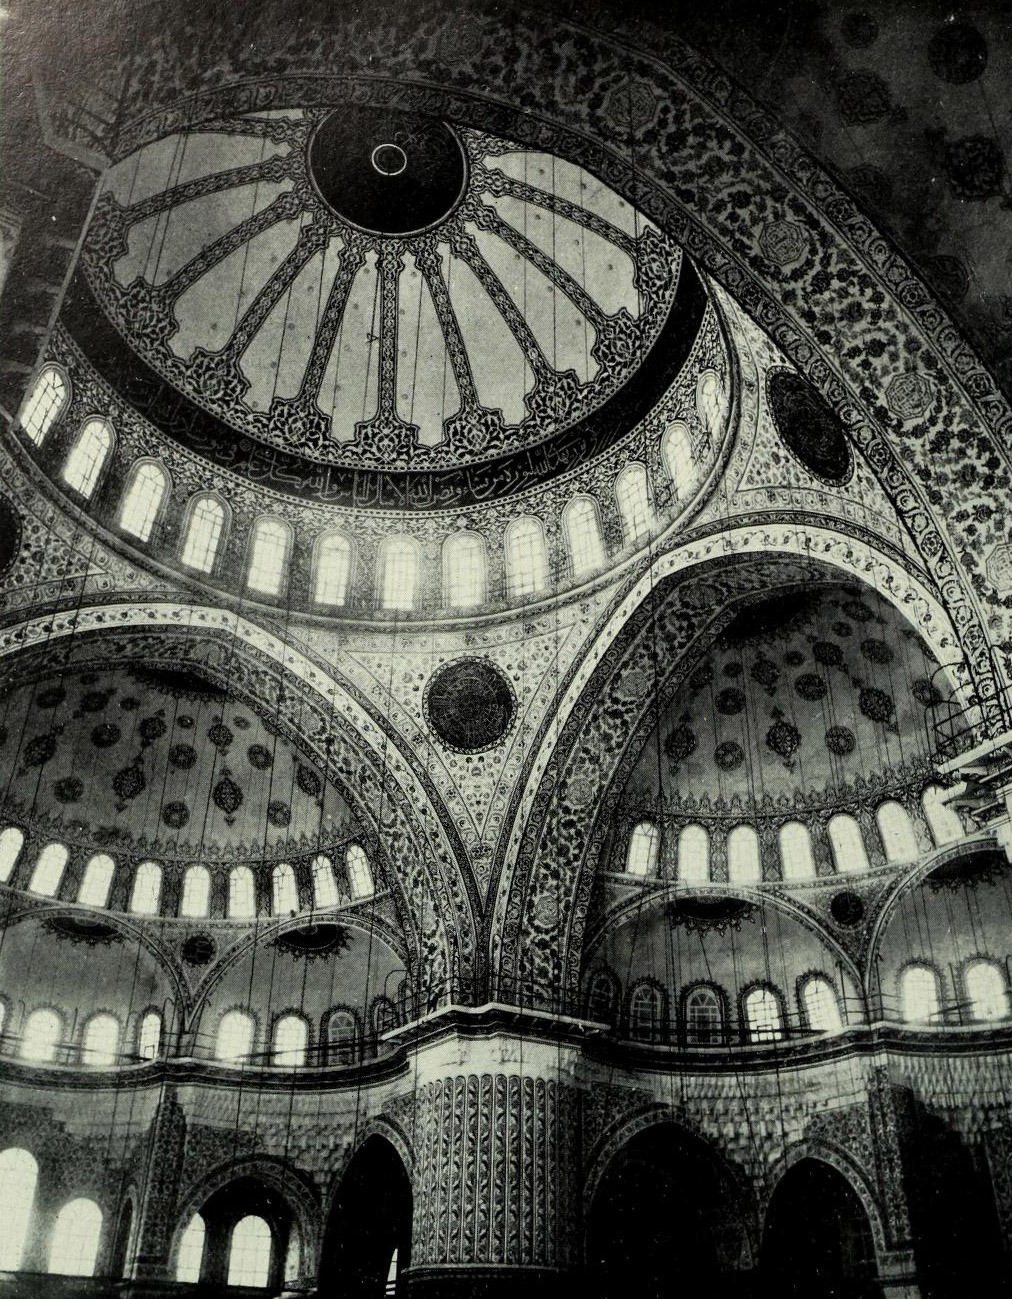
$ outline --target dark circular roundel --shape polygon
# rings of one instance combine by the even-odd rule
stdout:
[[[985,39],[978,29],[968,23],[952,22],[942,26],[931,39],[928,45],[928,59],[933,72],[940,79],[953,84],[966,84],[979,78],[987,67],[988,47]]]
[[[463,657],[443,666],[431,678],[425,691],[424,706],[429,725],[446,746],[457,751],[471,753],[480,752],[494,746],[507,734],[515,713],[515,696],[508,680],[491,662],[483,658]]]
[[[843,891],[834,895],[830,902],[830,912],[837,924],[847,928],[855,927],[863,920],[865,913],[865,906],[860,896],[853,891]]]
[[[791,453],[817,477],[836,483],[846,481],[851,474],[852,460],[848,439],[843,424],[822,396],[801,376],[790,370],[777,369],[770,372],[767,382],[768,398],[774,421],[781,438]]]
[[[351,106],[336,110],[322,121],[309,143],[309,169],[319,194],[336,215],[363,230],[382,235],[400,236],[428,229],[445,219],[462,198],[468,176],[464,151],[454,131],[442,121],[422,114],[367,106]]]
[[[187,938],[182,947],[183,961],[192,966],[200,966],[208,964],[215,957],[216,949],[213,939],[208,934],[196,934]]]

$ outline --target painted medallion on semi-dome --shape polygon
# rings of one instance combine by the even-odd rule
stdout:
[[[431,728],[446,747],[463,753],[476,753],[490,748],[503,740],[511,728],[516,710],[516,698],[508,679],[489,659],[467,656],[455,660],[438,669],[426,687],[423,703],[425,714]]]

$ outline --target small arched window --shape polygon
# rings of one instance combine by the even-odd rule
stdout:
[[[262,1217],[249,1215],[240,1220],[233,1229],[229,1250],[227,1284],[231,1286],[245,1286],[255,1288],[265,1288],[269,1285],[272,1253],[272,1238],[269,1225]]]
[[[89,1199],[81,1198],[69,1202],[59,1213],[52,1229],[49,1263],[49,1274],[89,1277],[94,1275],[103,1223],[103,1215],[98,1205]]]
[[[281,863],[274,867],[272,875],[272,911],[274,916],[283,916],[298,912],[299,902],[296,880],[292,867],[286,863]]]
[[[380,1036],[393,1030],[398,1026],[398,1016],[397,1009],[390,998],[385,996],[380,996],[375,999],[372,1009],[372,1017],[374,1032]]]
[[[509,523],[505,533],[506,576],[509,594],[513,597],[532,595],[544,590],[548,584],[548,562],[544,530],[540,520],[532,516],[524,516]]]
[[[314,858],[311,864],[311,872],[314,902],[314,906],[318,909],[325,909],[339,905],[339,896],[331,860],[325,855],[321,854]]]
[[[0,835],[0,882],[5,883],[9,881],[20,856],[24,841],[24,834],[19,828],[11,826],[5,828]]]
[[[733,828],[729,836],[727,844],[729,881],[734,884],[744,884],[749,885],[761,882],[761,862],[759,836],[752,826],[740,825]]]
[[[247,583],[250,589],[266,595],[277,596],[281,590],[291,544],[291,531],[287,524],[275,518],[260,518],[255,523],[251,541]]]
[[[108,854],[99,853],[92,856],[87,862],[78,893],[77,902],[91,906],[106,907],[115,869],[115,863]]]
[[[7,1018],[7,1002],[0,998],[0,1040],[2,1040],[4,1030]]]
[[[357,1057],[358,1027],[355,1017],[350,1011],[337,1010],[330,1013],[327,1023],[327,1042],[328,1064],[349,1065],[355,1063]]]
[[[110,1068],[118,1062],[120,1028],[119,1023],[113,1015],[106,1013],[100,1013],[90,1017],[85,1026],[82,1045],[82,1063],[93,1067]]]
[[[809,829],[800,822],[793,821],[784,823],[779,832],[779,847],[782,876],[785,881],[795,881],[815,878],[816,871]]]
[[[380,548],[378,568],[380,605],[383,609],[406,611],[412,611],[416,606],[419,559],[417,543],[410,537],[391,537],[385,539]]]
[[[158,1057],[161,1044],[162,1022],[160,1012],[153,1010],[148,1010],[142,1017],[138,1034],[137,1047],[138,1055],[142,1061],[155,1061]]]
[[[685,1007],[687,1040],[690,1044],[701,1045],[710,1045],[720,1043],[723,1038],[723,1014],[721,998],[715,989],[707,986],[699,986],[689,992],[686,998]]]
[[[346,862],[352,899],[359,900],[372,897],[374,893],[374,883],[369,861],[364,849],[359,844],[352,844],[347,848]]]
[[[933,784],[924,789],[922,796],[922,809],[935,844],[939,847],[963,838],[966,832],[960,817],[952,805],[943,799],[944,791],[941,786]]]
[[[46,366],[40,371],[19,415],[19,424],[31,441],[39,447],[67,404],[69,393],[68,383],[62,372],[54,366]]]
[[[225,526],[225,508],[214,495],[200,495],[193,499],[190,506],[180,562],[194,570],[208,574],[212,573]]]
[[[272,1045],[272,1064],[289,1068],[300,1068],[306,1066],[309,1041],[309,1026],[304,1017],[291,1012],[280,1017],[275,1023]]]
[[[806,979],[801,988],[801,998],[805,1016],[808,1026],[812,1031],[820,1033],[839,1033],[843,1027],[839,1003],[835,989],[829,980],[821,975],[813,975]]]
[[[156,862],[146,861],[139,865],[136,872],[130,903],[130,911],[135,914],[144,915],[153,915],[158,914],[160,902],[162,876],[161,867]]]
[[[675,420],[665,430],[661,444],[661,454],[666,469],[673,486],[676,499],[681,499],[687,493],[695,478],[694,458],[689,426],[683,420]]]
[[[843,813],[831,817],[827,829],[832,851],[834,864],[838,873],[857,873],[869,870],[869,863],[863,835],[859,824],[853,816]]]
[[[224,1014],[219,1024],[216,1038],[215,1055],[218,1060],[227,1063],[240,1063],[252,1053],[255,1035],[255,1021],[250,1013],[240,1010],[231,1010]]]
[[[141,461],[133,467],[121,505],[119,522],[122,529],[144,543],[149,540],[169,486],[169,479],[165,470],[157,463],[150,461]]]
[[[701,425],[711,434],[717,432],[720,426],[723,401],[722,385],[719,377],[713,369],[706,369],[699,375],[696,388],[696,408]]]
[[[587,1009],[588,1017],[595,1021],[613,1025],[618,1011],[619,990],[616,979],[608,971],[601,970],[595,974],[589,986],[587,998]]]
[[[62,844],[54,842],[44,846],[37,859],[29,885],[30,891],[43,896],[55,897],[60,886],[69,855],[68,849]]]
[[[67,457],[62,474],[64,481],[70,488],[86,498],[91,496],[113,444],[113,430],[108,421],[100,417],[93,417],[84,422]]]
[[[661,989],[650,983],[641,983],[633,989],[630,997],[629,1010],[629,1020],[630,1036],[639,1040],[656,1040],[662,1036],[665,1016],[665,998]]]
[[[0,1272],[12,1272],[20,1269],[34,1211],[38,1172],[37,1162],[28,1151],[20,1148],[9,1148],[0,1153],[0,1208],[3,1214],[3,1230],[0,1234]]]
[[[783,1018],[779,996],[772,989],[765,987],[757,987],[748,993],[745,1000],[745,1011],[746,1023],[749,1039],[754,1042],[779,1041],[783,1036]]]
[[[61,1016],[54,1010],[47,1008],[34,1010],[28,1017],[23,1030],[20,1055],[25,1059],[37,1063],[54,1062],[62,1036],[63,1028]]]
[[[314,601],[319,604],[334,606],[344,605],[347,601],[351,577],[352,559],[352,544],[342,533],[330,533],[323,536],[317,544],[314,587]]]
[[[586,577],[604,567],[607,558],[602,535],[597,503],[589,497],[577,497],[567,505],[563,517],[573,579]]]
[[[210,873],[206,867],[199,865],[192,865],[185,870],[183,882],[183,892],[180,907],[180,915],[189,918],[201,918],[207,916],[209,909],[211,880]]]
[[[697,824],[691,824],[684,827],[680,834],[678,844],[678,879],[684,883],[705,883],[709,881],[709,837],[704,827]]]
[[[200,1283],[206,1232],[204,1221],[200,1214],[195,1214],[189,1222],[180,1239],[176,1263],[175,1278],[177,1282],[193,1284]]]
[[[448,606],[458,608],[475,608],[486,600],[486,559],[485,546],[481,537],[472,532],[460,532],[445,539],[443,551],[444,585],[444,603]]]
[[[644,877],[656,875],[658,863],[660,839],[659,829],[653,822],[643,821],[636,825],[629,839],[625,871],[629,874]]]
[[[940,1010],[940,989],[938,975],[934,969],[924,964],[914,964],[906,967],[902,975],[900,985],[901,1013],[905,1022],[927,1024],[938,1017]]]
[[[254,917],[256,913],[256,892],[253,871],[247,866],[240,866],[232,869],[229,876],[229,888],[228,915],[234,919],[245,919]]]
[[[650,534],[655,522],[651,502],[646,466],[639,462],[630,462],[619,474],[615,483],[615,495],[624,528],[626,542],[632,544],[643,540]]]
[[[906,808],[896,801],[889,800],[880,805],[876,813],[876,820],[887,861],[891,863],[903,863],[915,860],[919,854],[919,850],[910,816]]]
[[[991,1021],[1007,1019],[1009,1015],[1009,998],[1001,967],[995,962],[981,958],[969,962],[965,968],[964,981],[972,1018],[977,1021]]]

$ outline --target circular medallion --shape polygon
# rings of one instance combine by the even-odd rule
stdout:
[[[839,418],[817,390],[798,374],[785,368],[770,371],[767,380],[768,401],[779,436],[792,454],[817,477],[836,483],[847,481],[851,473],[852,459],[846,432]]]
[[[515,714],[516,702],[512,687],[501,671],[485,658],[464,657],[445,665],[434,674],[426,687],[423,705],[429,725],[446,747],[460,752],[475,753],[494,747],[508,733]]]
[[[186,939],[182,947],[183,961],[192,966],[202,966],[208,964],[215,956],[216,949],[213,939],[207,934],[196,934]]]
[[[977,28],[965,22],[949,22],[939,28],[930,41],[927,48],[929,62],[933,72],[938,78],[951,84],[962,85],[978,79],[986,69],[988,52],[986,40]]]
[[[844,891],[834,895],[830,902],[830,911],[834,920],[838,925],[848,928],[854,927],[862,922],[865,914],[865,906],[859,895],[851,891]]]

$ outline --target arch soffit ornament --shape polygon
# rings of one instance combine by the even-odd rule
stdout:
[[[803,1140],[791,1146],[767,1169],[764,1183],[760,1192],[759,1212],[760,1232],[765,1235],[769,1210],[774,1194],[785,1176],[798,1164],[808,1159],[822,1162],[838,1172],[857,1196],[867,1216],[874,1243],[876,1258],[881,1262],[888,1248],[882,1211],[878,1197],[861,1168],[847,1153],[822,1141]]]

